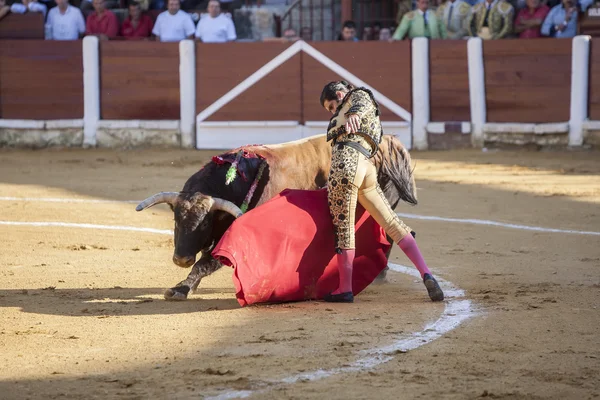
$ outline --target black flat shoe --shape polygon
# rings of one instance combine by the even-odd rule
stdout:
[[[338,302],[349,303],[353,303],[354,297],[352,292],[342,292],[344,293],[334,294],[329,293],[324,296],[323,300],[327,302]]]
[[[444,294],[437,281],[433,276],[429,274],[425,274],[423,278],[423,282],[428,292],[429,296],[432,301],[443,301],[444,297]]]

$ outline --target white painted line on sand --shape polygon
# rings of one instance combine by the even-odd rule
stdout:
[[[474,219],[451,218],[435,216],[428,216],[404,213],[397,213],[398,216],[404,218],[408,218],[424,220],[438,221],[458,223],[478,225],[495,226],[505,228],[551,233],[562,233],[586,235],[600,236],[600,232],[592,231],[571,230],[548,228],[500,222],[488,220]]]
[[[274,380],[256,382],[254,390],[227,390],[222,393],[212,397],[206,397],[205,400],[223,400],[244,398],[263,393],[282,386],[300,382],[315,381],[336,375],[353,372],[360,372],[374,368],[393,359],[395,354],[407,352],[428,344],[454,329],[467,319],[475,315],[471,305],[471,301],[463,298],[464,291],[456,287],[451,283],[438,277],[436,277],[445,294],[445,308],[441,316],[433,322],[425,326],[422,331],[397,336],[392,344],[383,347],[361,351],[361,357],[348,366],[326,370],[321,369]],[[412,276],[420,279],[419,272],[414,268],[396,264],[390,263],[389,268],[394,271]]]
[[[77,228],[90,229],[118,230],[123,231],[132,231],[161,234],[170,235],[174,234],[172,230],[162,230],[150,228],[146,228],[126,226],[100,225],[96,224],[76,223],[54,222],[39,222],[5,221],[0,221],[0,225],[17,226],[49,227]]]
[[[398,217],[424,220],[479,225],[521,230],[542,232],[545,233],[556,233],[575,234],[593,236],[600,236],[600,232],[596,231],[571,230],[540,227],[494,221],[490,220],[454,218],[435,216],[430,216],[415,214],[403,213],[397,212]],[[16,201],[39,202],[79,203],[117,203],[138,204],[143,200],[104,200],[88,199],[66,198],[53,198],[15,197],[0,197],[0,201]]]

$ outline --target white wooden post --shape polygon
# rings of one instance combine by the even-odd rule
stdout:
[[[483,42],[481,38],[469,38],[467,43],[468,51],[468,65],[469,87],[470,102],[471,122],[471,141],[474,147],[482,147],[484,142],[483,131],[484,124],[486,123],[486,102],[485,81],[483,55]]]
[[[188,148],[192,148],[195,146],[196,92],[196,83],[195,78],[196,74],[195,67],[195,42],[192,40],[184,40],[179,42],[180,67],[179,65],[180,88],[180,121],[181,147]]]
[[[412,148],[419,150],[427,150],[428,145],[426,128],[430,118],[429,66],[429,42],[427,38],[412,38],[412,96],[413,100],[412,121]]]
[[[84,106],[84,132],[83,147],[91,147],[96,145],[96,132],[100,115],[100,92],[99,49],[99,41],[97,37],[93,36],[87,36],[82,40],[83,68]]]
[[[568,142],[569,146],[583,146],[583,123],[588,117],[588,102],[589,68],[590,42],[591,37],[582,35],[573,38],[572,45],[571,95],[570,102],[569,137]]]

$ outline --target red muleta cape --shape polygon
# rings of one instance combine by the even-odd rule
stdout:
[[[233,279],[239,304],[243,306],[259,303],[271,303],[320,299],[326,294],[336,289],[339,283],[335,250],[333,227],[327,203],[327,193],[325,189],[312,191],[287,189],[267,202],[243,215],[232,224],[212,252],[213,257],[234,268]],[[386,253],[390,246],[383,230],[361,206],[357,204],[355,229],[356,235],[356,255],[353,271],[353,291],[355,296],[366,288],[387,265]]]

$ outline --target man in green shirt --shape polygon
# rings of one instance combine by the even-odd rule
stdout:
[[[403,16],[399,26],[396,30],[393,36],[393,40],[403,40],[406,36],[411,39],[417,37],[426,37],[432,39],[446,39],[446,32],[443,28],[442,24],[433,11],[429,10],[429,0],[417,0],[417,9],[407,13]]]

